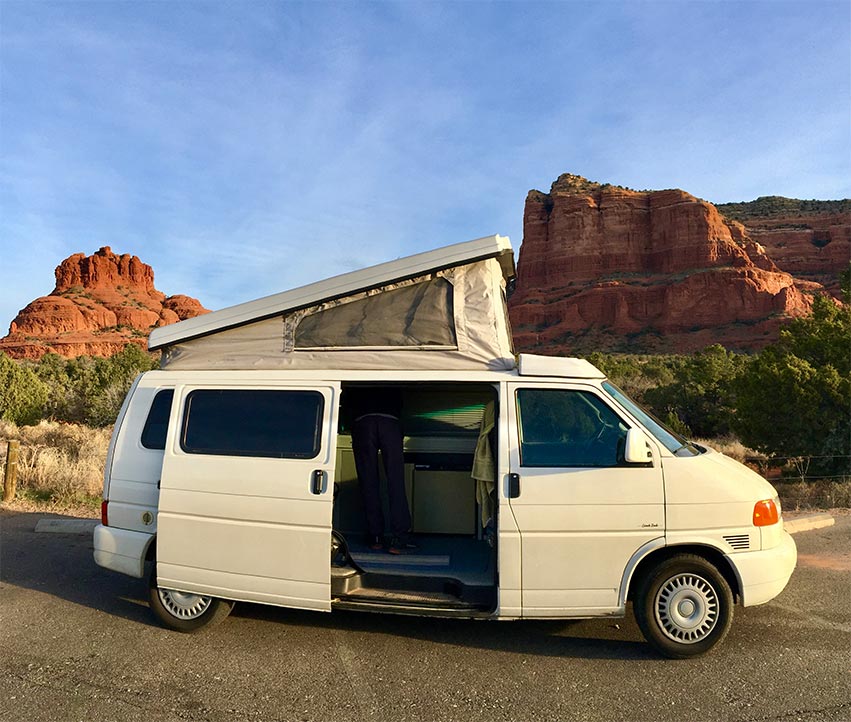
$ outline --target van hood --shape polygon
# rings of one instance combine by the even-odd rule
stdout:
[[[662,464],[665,477],[666,501],[670,504],[712,504],[743,504],[751,510],[755,502],[776,497],[778,493],[763,477],[740,463],[708,447],[705,452],[696,456],[664,458]]]
[[[719,474],[742,485],[743,489],[746,486],[754,490],[755,500],[768,499],[777,496],[777,492],[771,484],[760,475],[745,465],[709,447],[702,447],[708,449],[703,456],[708,464],[717,466]]]

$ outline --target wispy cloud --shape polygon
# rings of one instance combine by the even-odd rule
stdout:
[[[5,259],[0,269],[0,322],[6,324],[23,304],[52,288],[51,268],[68,254],[109,244],[153,264],[161,291],[190,293],[214,309],[358,267],[493,232],[509,233],[519,246],[525,193],[567,171],[635,187],[682,187],[712,201],[744,200],[766,193],[830,197],[851,195],[847,3],[358,3],[40,3],[3,3],[0,42],[3,101],[0,111],[0,235]]]

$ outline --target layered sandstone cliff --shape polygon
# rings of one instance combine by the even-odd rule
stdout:
[[[181,295],[167,297],[155,288],[153,269],[138,258],[129,254],[117,255],[108,247],[103,247],[90,257],[78,252],[65,260],[55,270],[56,286],[49,295],[35,300],[25,307],[12,322],[8,335],[0,340],[0,350],[15,358],[38,359],[49,351],[68,357],[83,355],[109,356],[124,348],[129,341],[145,348],[150,329],[209,312],[195,299]]]
[[[762,245],[781,270],[785,271],[800,279],[820,283],[836,297],[841,299],[840,274],[849,267],[851,260],[851,201],[805,201],[774,196],[759,198],[751,202],[719,205],[718,210],[728,217],[740,221],[753,239]]]
[[[739,223],[725,219],[712,205],[680,190],[638,191],[594,183],[566,173],[554,183],[549,194],[533,190],[527,196],[524,219],[524,238],[519,254],[517,288],[509,303],[517,350],[570,354],[599,350],[674,352],[695,350],[716,342],[735,349],[755,349],[775,339],[780,324],[789,317],[806,314],[811,306],[809,291],[822,289],[817,283],[799,282],[779,268]]]

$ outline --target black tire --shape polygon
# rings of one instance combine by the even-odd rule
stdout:
[[[700,556],[689,554],[681,554],[663,561],[648,571],[639,582],[633,602],[635,618],[646,640],[664,656],[676,659],[695,657],[707,652],[724,639],[732,623],[734,602],[730,586],[716,567]]]
[[[153,568],[149,583],[149,599],[150,607],[157,619],[167,628],[184,633],[192,633],[219,623],[229,615],[235,602],[206,596],[184,593],[158,588],[156,581],[156,567]]]

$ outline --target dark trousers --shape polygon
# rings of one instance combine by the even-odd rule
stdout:
[[[378,452],[381,452],[387,481],[390,518],[387,525],[391,534],[396,536],[404,534],[410,529],[411,520],[404,480],[403,438],[398,420],[378,415],[367,415],[355,421],[352,430],[352,439],[355,462],[362,495],[368,531],[371,536],[381,536],[385,529],[381,503]]]

